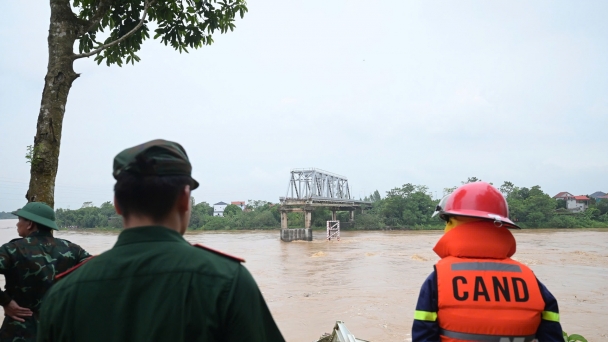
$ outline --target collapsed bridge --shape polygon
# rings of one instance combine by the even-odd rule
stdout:
[[[321,207],[330,209],[332,213],[332,220],[336,221],[336,212],[341,211],[346,211],[350,212],[350,221],[353,222],[355,212],[358,208],[362,210],[371,208],[371,202],[355,200],[351,198],[349,183],[347,178],[330,172],[315,168],[308,168],[304,169],[293,169],[291,172],[287,193],[285,197],[280,197],[281,229],[288,229],[288,218],[287,214],[290,212],[304,212],[304,229],[310,229],[312,218],[312,211],[317,208]],[[310,233],[310,241],[312,238],[312,233]]]

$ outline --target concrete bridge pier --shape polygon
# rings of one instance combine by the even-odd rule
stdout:
[[[283,229],[287,229],[288,227],[288,212],[303,212],[304,214],[304,228],[311,228],[312,218],[312,210],[308,209],[289,209],[291,210],[286,210],[280,211],[281,217],[281,228]]]
[[[286,229],[281,229],[281,240],[287,242],[299,240],[306,241],[312,241],[313,239],[312,233],[312,229],[308,228],[288,228]]]
[[[311,228],[312,215],[312,211],[305,211],[304,214],[304,225],[307,229]]]
[[[296,209],[285,210],[281,211],[281,240],[288,242],[299,240],[306,241],[312,241],[312,231],[311,227],[312,219],[312,210],[308,209],[301,209]],[[304,212],[304,228],[288,228],[288,212]]]

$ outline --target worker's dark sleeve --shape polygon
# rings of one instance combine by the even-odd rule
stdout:
[[[256,283],[251,275],[245,267],[239,266],[236,276],[233,283],[225,316],[223,320],[225,341],[280,342],[285,341],[274,320]]]
[[[426,279],[421,288],[417,303],[412,330],[412,342],[439,342],[440,340],[439,325],[437,321],[438,302],[437,281],[436,273],[434,270]]]
[[[8,244],[5,244],[0,247],[0,274],[6,275],[9,270],[12,266],[12,259],[9,250]],[[0,306],[6,306],[11,302],[12,298],[5,292],[0,289]]]
[[[559,319],[559,312],[557,300],[541,282],[537,280],[541,293],[542,297],[545,303],[545,307],[542,313],[542,319],[536,334],[536,337],[539,342],[563,342],[562,328]]]

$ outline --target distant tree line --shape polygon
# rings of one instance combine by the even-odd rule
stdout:
[[[18,217],[9,212],[0,212],[0,219],[15,219]]]
[[[85,202],[82,208],[76,210],[64,209],[55,209],[57,223],[60,228],[72,229],[81,228],[122,228],[122,218],[116,212],[113,203],[109,201],[102,203],[100,207],[95,207],[89,202]]]
[[[371,202],[373,208],[355,213],[355,223],[349,223],[349,212],[338,212],[337,217],[342,223],[343,229],[384,229],[388,228],[431,229],[441,229],[445,223],[437,217],[431,217],[440,200],[434,199],[427,186],[408,184],[392,189],[384,197],[377,191],[362,199]],[[583,212],[575,213],[566,210],[564,201],[555,199],[542,191],[540,186],[526,187],[518,187],[506,180],[499,188],[509,203],[511,219],[524,228],[595,228],[608,227],[608,201],[596,201],[591,197],[588,209]],[[234,204],[226,206],[223,217],[213,216],[213,207],[207,202],[196,203],[192,197],[192,210],[189,229],[202,230],[275,229],[280,228],[280,213],[278,204],[260,200],[249,200],[244,210]],[[78,210],[56,209],[58,225],[63,228],[122,228],[122,218],[117,215],[111,202],[102,203],[100,207],[96,207],[87,202]],[[329,209],[317,208],[312,213],[312,227],[324,228],[332,213]],[[304,227],[304,215],[301,213],[288,213],[289,227]],[[444,196],[450,193],[458,187],[444,188]],[[480,180],[475,177],[470,177],[463,184]]]
[[[565,201],[553,199],[550,195],[544,193],[538,185],[529,188],[515,186],[512,182],[506,181],[498,188],[506,198],[510,211],[510,218],[523,228],[603,228],[608,227],[608,201],[597,201],[591,197],[589,207],[583,212],[572,212],[565,209]],[[362,228],[401,227],[416,228],[420,229],[440,227],[445,225],[439,218],[430,218],[440,200],[433,200],[426,186],[420,185],[413,185],[408,183],[399,188],[395,188],[387,192],[386,197],[381,198],[378,191],[363,199],[373,202],[373,208],[360,216],[356,221],[356,227],[365,226]],[[480,181],[477,177],[470,177],[461,184]],[[448,195],[458,187],[444,188],[444,195]]]

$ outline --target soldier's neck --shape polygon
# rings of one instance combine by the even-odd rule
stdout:
[[[146,226],[162,226],[172,230],[174,230],[183,235],[185,231],[184,226],[183,218],[177,213],[172,212],[161,220],[156,220],[148,216],[140,215],[134,213],[130,214],[128,218],[123,218],[123,223],[124,229]],[[187,227],[187,222],[185,226]]]

